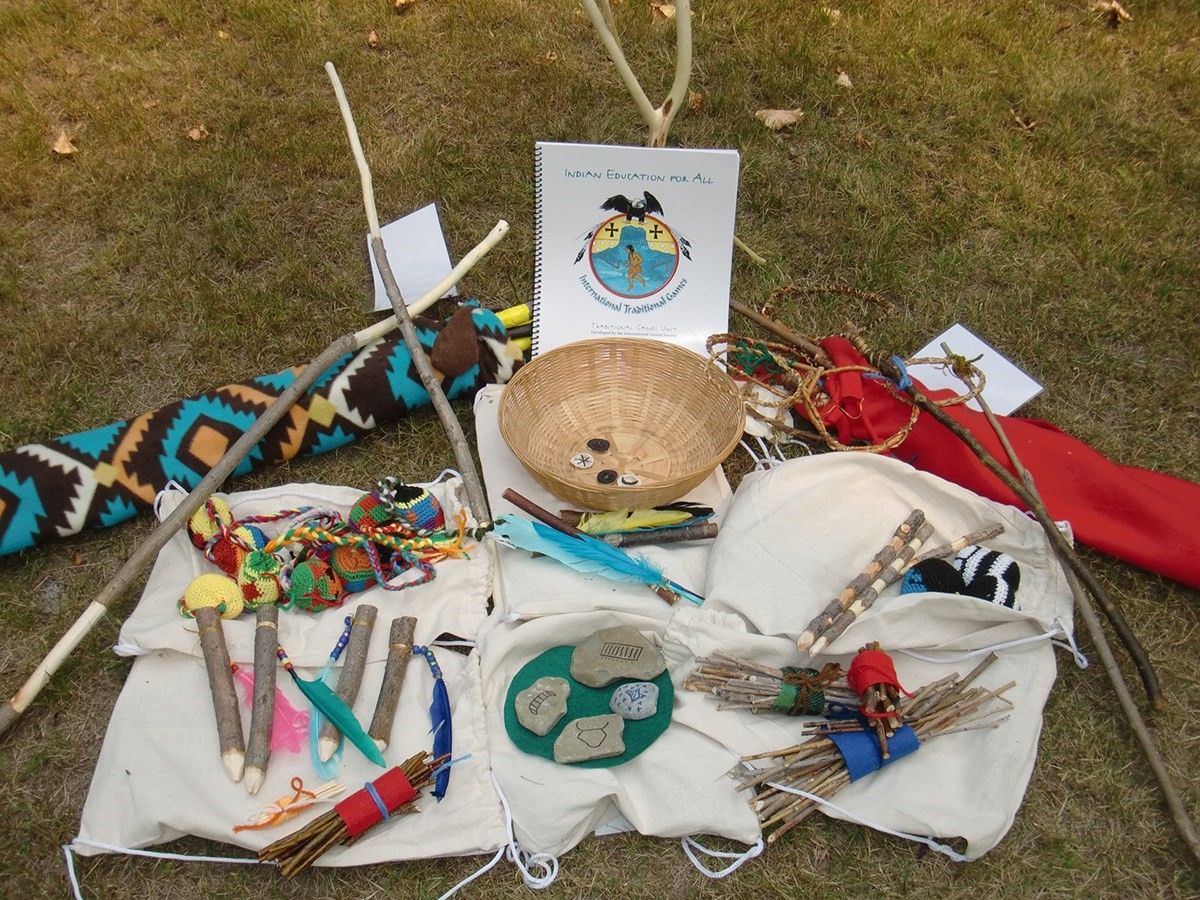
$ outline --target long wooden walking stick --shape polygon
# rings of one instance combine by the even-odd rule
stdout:
[[[1074,569],[1060,555],[1060,562],[1083,620],[1132,730],[1158,784],[1178,834],[1184,841],[1196,862],[1200,865],[1200,837],[1151,734],[1136,705],[1105,635],[1094,607]],[[981,392],[976,399],[1024,487],[1044,512],[1045,508],[1031,474],[1023,465],[1002,426]],[[987,452],[981,445],[978,450],[971,446],[982,461]]]
[[[1135,664],[1152,708],[1162,708],[1165,703],[1155,671],[1144,649],[1124,619],[1123,615],[1059,529],[1038,496],[1003,465],[967,430],[924,394],[910,379],[904,383],[890,362],[880,362],[880,371],[888,371],[906,386],[905,390],[919,409],[929,414],[968,446],[984,466],[991,472],[1030,510],[1041,525],[1060,559],[1076,576],[1103,611]]]
[[[360,331],[338,337],[295,376],[295,380],[261,413],[256,421],[226,452],[201,481],[138,547],[36,668],[19,690],[0,709],[0,735],[6,732],[25,711],[82,640],[134,583],[172,537],[234,471],[253,449],[327,369],[347,354],[358,350],[386,335],[399,325],[394,315]],[[501,220],[483,240],[438,284],[407,309],[413,315],[430,307],[486,255],[508,232],[508,223]],[[426,361],[423,351],[415,359]]]
[[[458,469],[464,481],[471,513],[479,524],[490,524],[491,517],[482,482],[461,426],[443,391],[441,384],[422,348],[389,263],[378,220],[370,170],[361,146],[352,113],[333,62],[326,62],[325,68],[333,87],[353,154],[358,167],[372,247],[384,287],[404,339],[424,387],[451,443]]]

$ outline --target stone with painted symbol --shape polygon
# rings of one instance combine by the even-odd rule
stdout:
[[[525,728],[537,735],[543,736],[549,733],[566,713],[568,699],[570,695],[570,685],[567,680],[559,677],[546,676],[538,679],[529,687],[517,694],[515,701],[518,722]]]
[[[601,688],[621,679],[651,681],[666,669],[665,658],[660,650],[638,630],[630,626],[619,626],[597,632],[575,648],[571,656],[570,673],[573,679],[591,687]]]
[[[624,721],[619,715],[609,714],[581,718],[569,721],[554,743],[554,758],[557,763],[567,764],[620,756],[626,750],[623,739]]]
[[[652,717],[657,711],[659,688],[655,684],[648,682],[633,682],[620,685],[614,690],[609,702],[610,710],[626,720],[640,720]]]

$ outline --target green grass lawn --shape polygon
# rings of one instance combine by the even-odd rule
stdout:
[[[0,450],[133,416],[189,394],[307,361],[334,338],[370,323],[360,183],[323,65],[334,61],[354,109],[384,222],[434,201],[456,260],[504,217],[512,232],[462,285],[469,294],[506,306],[528,300],[533,280],[533,140],[642,143],[645,131],[584,13],[568,0],[420,0],[399,16],[387,0],[327,2],[152,0],[3,2],[0,17]],[[857,323],[874,348],[907,354],[957,320],[979,333],[1047,387],[1022,413],[1057,424],[1117,461],[1200,481],[1200,11],[1193,2],[1126,3],[1134,19],[1114,30],[1079,0],[849,0],[695,0],[693,89],[706,97],[701,109],[680,112],[670,144],[739,148],[742,158],[737,231],[768,263],[734,255],[733,297],[760,308],[781,288],[835,285],[885,296],[891,311],[837,293],[783,293],[774,313],[800,333],[822,336]],[[1200,887],[1100,666],[1081,672],[1063,655],[1026,801],[1004,843],[977,863],[957,865],[880,834],[815,816],[729,880],[709,882],[693,870],[675,842],[628,836],[588,841],[567,855],[551,897],[1196,896]],[[63,897],[68,890],[59,846],[73,837],[109,714],[130,665],[109,653],[132,595],[91,634],[0,747],[0,879],[7,897]],[[460,859],[313,873],[290,885],[268,868],[207,866],[112,857],[80,863],[85,897],[434,897],[474,870],[480,860]],[[0,560],[0,681],[13,692],[150,529],[144,520]],[[1200,681],[1198,592],[1087,553],[1159,668],[1169,705],[1153,729],[1190,810],[1200,811]],[[311,481],[366,485],[387,472],[416,481],[453,462],[435,416],[426,412],[341,451],[240,480],[239,487]],[[653,100],[665,95],[672,72],[673,29],[640,0],[615,7],[627,54]],[[469,897],[527,896],[507,863],[471,885]],[[803,109],[799,124],[773,133],[753,116],[761,108]],[[185,839],[169,850],[222,854],[223,846]],[[51,150],[63,130],[77,150],[66,158]],[[751,465],[740,453],[726,464],[733,481]],[[733,329],[759,334],[735,315]]]

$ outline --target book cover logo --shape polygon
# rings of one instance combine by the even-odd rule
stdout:
[[[640,311],[638,305],[622,302],[659,298],[649,308],[659,308],[677,295],[687,280],[679,277],[680,259],[691,260],[691,243],[657,214],[665,214],[662,205],[651,192],[644,192],[640,198],[630,199],[623,195],[611,196],[600,205],[601,209],[617,212],[588,231],[575,258],[576,265],[586,257],[589,268],[578,276],[590,296],[606,306],[628,312]]]

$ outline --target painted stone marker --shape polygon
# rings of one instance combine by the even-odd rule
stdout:
[[[653,716],[657,711],[659,688],[655,684],[648,682],[634,682],[621,685],[614,690],[610,700],[610,710],[626,720],[641,720]]]
[[[554,760],[561,764],[575,763],[618,756],[624,753],[625,747],[623,739],[624,721],[619,715],[611,714],[581,718],[568,722],[554,744]]]
[[[548,676],[539,678],[529,687],[518,693],[515,702],[517,717],[521,725],[535,734],[543,736],[553,729],[566,712],[568,699],[570,695],[570,685],[568,681],[559,677]]]
[[[578,681],[591,687],[601,688],[621,679],[651,681],[666,669],[665,658],[659,649],[638,630],[630,626],[619,626],[597,632],[575,648],[571,658],[570,675]]]

